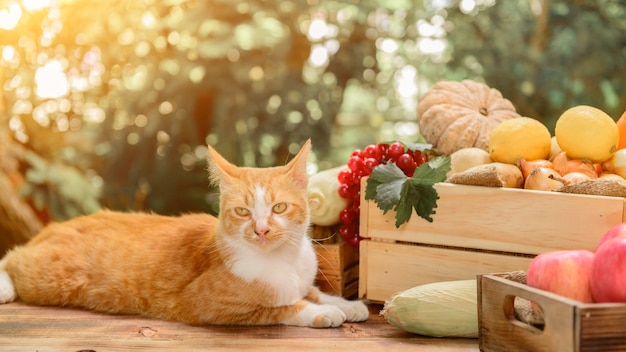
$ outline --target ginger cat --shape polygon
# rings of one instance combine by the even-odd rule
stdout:
[[[320,292],[313,284],[318,269],[315,253],[307,233],[309,226],[306,162],[311,146],[308,140],[288,165],[268,168],[246,168],[232,165],[210,147],[208,160],[211,182],[218,184],[221,191],[219,218],[204,214],[193,214],[171,217],[140,213],[121,213],[105,211],[59,223],[50,224],[28,243],[12,250],[0,261],[0,304],[17,299],[32,304],[82,307],[108,313],[135,314],[192,324],[255,325],[281,324],[314,327],[337,327],[346,321],[365,321],[368,317],[368,309],[362,301],[350,301]]]

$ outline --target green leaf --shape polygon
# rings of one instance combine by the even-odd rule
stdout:
[[[430,222],[434,222],[431,216],[435,214],[436,203],[439,198],[438,194],[435,188],[431,186],[416,184],[418,185],[410,185],[413,191],[421,201],[415,202],[414,201],[412,205],[417,215]]]
[[[370,178],[382,183],[390,182],[401,179],[406,179],[407,177],[399,167],[394,163],[387,163],[389,164],[384,164],[376,166],[371,173]]]
[[[395,218],[396,220],[395,224],[396,228],[409,221],[412,215],[413,209],[412,199],[419,197],[419,195],[415,188],[411,186],[410,182],[406,182],[402,188],[402,195],[396,207],[395,208],[396,214]]]
[[[402,194],[395,209],[396,213],[396,218],[395,226],[398,227],[410,220],[413,210],[415,210],[416,214],[429,222],[433,221],[431,215],[435,214],[436,203],[439,198],[438,194],[433,186],[434,184],[425,183],[418,179],[411,178],[403,185]]]
[[[450,156],[441,156],[428,162],[421,165],[416,169],[412,178],[420,180],[421,183],[427,185],[433,185],[438,182],[444,181],[446,179],[446,175],[450,170]]]
[[[408,150],[413,151],[420,150],[418,151],[424,152],[433,148],[431,144],[423,143],[411,143],[413,144],[408,144],[406,145],[408,149]]]
[[[442,177],[442,181],[446,179],[446,174],[450,171],[451,167],[451,158],[449,155],[445,155],[436,158],[432,160],[428,161],[428,165],[435,171],[440,174],[440,177]]]
[[[393,209],[401,198],[403,184],[406,182],[407,178],[403,171],[393,163],[384,164],[376,166],[369,177],[366,187],[365,199],[371,200],[373,199],[379,208],[385,213]]]
[[[385,213],[393,209],[395,213],[395,224],[396,228],[409,221],[414,211],[417,215],[430,222],[434,221],[431,216],[435,213],[439,196],[433,185],[446,179],[446,174],[450,169],[450,156],[442,156],[421,165],[416,169],[413,176],[409,178],[393,163],[376,166],[369,178],[366,187],[365,199],[374,200],[378,207]]]
[[[382,183],[374,179],[370,176],[367,181],[366,187],[365,190],[365,197],[364,195],[365,200],[374,200],[376,196],[376,193],[377,187]]]
[[[377,195],[375,201],[380,209],[382,209],[385,214],[390,210],[394,209],[394,208],[398,203],[401,200],[403,187],[407,180],[406,176],[404,176],[404,179],[398,179],[385,183],[380,184],[376,189]]]

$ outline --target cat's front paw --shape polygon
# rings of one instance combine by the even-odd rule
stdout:
[[[340,304],[339,307],[344,313],[346,316],[346,320],[352,322],[359,322],[367,320],[369,316],[369,311],[367,306],[361,301],[345,301]]]
[[[369,310],[366,304],[362,301],[358,300],[350,301],[342,297],[327,294],[323,293],[320,293],[320,303],[333,305],[337,307],[343,311],[346,316],[346,320],[352,322],[358,322],[367,320],[369,316]]]
[[[8,303],[14,301],[16,297],[16,293],[12,281],[7,272],[3,271],[0,271],[0,304]]]
[[[342,310],[337,307],[330,305],[310,305],[317,308],[312,312],[313,314],[310,325],[309,326],[317,328],[333,327],[337,327],[343,324],[346,319],[346,315]]]
[[[346,319],[345,313],[337,307],[332,305],[319,305],[310,303],[305,306],[298,314],[287,322],[288,325],[307,326],[317,328],[337,327],[343,324]]]

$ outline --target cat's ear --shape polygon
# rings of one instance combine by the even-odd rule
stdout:
[[[308,157],[311,147],[311,141],[312,140],[308,139],[301,148],[297,155],[286,165],[290,178],[296,182],[300,187],[306,188],[308,184],[307,167],[307,161]]]
[[[227,185],[232,183],[232,180],[237,174],[238,167],[232,164],[219,154],[215,149],[208,145],[208,157],[207,157],[209,176],[209,180],[212,185]]]

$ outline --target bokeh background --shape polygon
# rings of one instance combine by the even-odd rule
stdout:
[[[208,187],[205,160],[208,145],[214,146],[227,158],[238,165],[265,166],[283,164],[309,136],[315,143],[310,172],[344,164],[353,149],[383,141],[420,142],[416,111],[419,96],[440,80],[475,79],[501,91],[516,107],[520,114],[538,119],[552,130],[556,119],[567,108],[581,103],[596,106],[617,119],[626,108],[626,2],[619,0],[344,0],[338,1],[316,0],[0,0],[0,224],[15,231],[32,231],[49,220],[63,220],[104,207],[123,210],[147,210],[167,214],[195,211],[215,212],[216,192]]]

